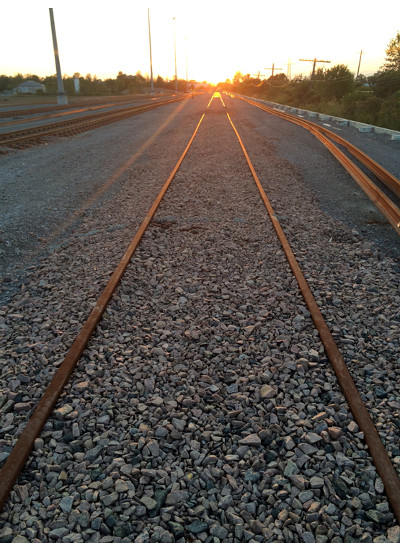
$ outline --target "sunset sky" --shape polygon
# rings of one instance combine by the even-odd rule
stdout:
[[[150,72],[147,8],[150,8],[154,76],[174,78],[174,16],[176,25],[176,42],[178,78],[186,78],[186,57],[189,79],[207,80],[215,83],[233,77],[236,71],[270,76],[272,64],[286,73],[291,58],[291,75],[310,74],[312,62],[300,62],[299,58],[330,60],[331,64],[318,65],[328,67],[345,63],[353,73],[357,71],[360,49],[366,53],[362,56],[361,73],[371,75],[383,64],[387,45],[400,29],[400,0],[386,0],[375,5],[359,0],[339,0],[327,3],[316,0],[274,2],[266,1],[231,2],[151,1],[147,2],[135,1],[128,2],[117,0],[107,3],[71,0],[67,2],[53,4],[62,72],[68,75],[89,73],[103,79],[116,76],[119,70],[130,75],[140,71],[144,75]],[[4,2],[1,9],[2,29],[0,35],[0,74],[13,75],[19,72],[23,74],[51,75],[55,73],[48,5],[41,0],[34,1]]]

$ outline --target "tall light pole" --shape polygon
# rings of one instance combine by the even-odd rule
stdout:
[[[149,7],[148,10],[148,20],[149,36],[149,40],[150,60],[150,72],[151,90],[151,94],[155,93],[154,92],[153,75],[152,58],[151,39],[150,22]]]
[[[175,67],[175,90],[177,93],[178,89],[177,70],[176,51],[176,24],[175,17],[173,17],[174,25],[174,49]]]
[[[53,8],[49,8],[51,27],[53,43],[53,47],[54,51],[56,68],[58,89],[57,100],[59,105],[64,105],[68,104],[68,100],[67,96],[64,91],[60,64],[56,34],[55,25],[54,21]]]
[[[188,90],[188,56],[187,41],[187,37],[185,38],[186,44],[186,93]]]

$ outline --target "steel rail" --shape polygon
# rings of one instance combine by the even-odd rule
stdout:
[[[16,137],[20,135],[23,137],[25,136],[34,135],[46,130],[46,128],[50,129],[67,127],[71,125],[79,124],[79,122],[90,122],[90,121],[109,117],[126,114],[132,111],[133,112],[137,111],[141,112],[158,106],[176,102],[183,98],[175,98],[144,105],[139,105],[123,109],[109,111],[107,112],[102,112],[91,114],[46,125],[43,125],[26,129],[13,131],[1,134],[0,135],[0,143],[2,143],[10,138]]]
[[[346,147],[355,156],[366,165],[369,164],[374,174],[378,176],[390,189],[394,188],[394,192],[400,194],[400,181],[365,154],[347,141],[328,130],[309,121],[295,117],[289,114],[275,110],[267,106],[261,105],[251,100],[241,97],[242,100],[267,112],[278,116],[293,123],[303,127],[310,131],[315,137],[321,141],[349,173],[374,204],[385,217],[398,234],[400,235],[400,210],[388,196],[376,186],[376,184],[361,170],[337,147],[327,138],[333,139]]]
[[[41,113],[45,113],[55,111],[77,107],[78,106],[70,104],[68,105],[55,105],[51,106],[34,108],[30,109],[24,109],[4,111],[0,111],[0,119],[27,116]]]
[[[316,124],[310,121],[304,121],[307,123],[318,132],[323,134],[337,143],[346,147],[349,152],[362,163],[395,194],[400,197],[400,180],[375,161],[365,153],[355,146],[343,138],[327,129]]]
[[[92,111],[121,106],[126,105],[126,102],[137,102],[144,101],[146,98],[134,99],[126,100],[123,102],[117,101],[106,103],[89,103],[81,106],[75,105],[65,106],[69,109],[63,109],[63,106],[59,106],[61,110],[51,110],[40,116],[40,111],[29,110],[29,118],[20,118],[19,115],[17,119],[9,120],[5,122],[0,122],[0,128],[8,126],[14,126],[18,124],[24,124],[49,119],[56,117],[60,117]],[[162,102],[163,99],[151,98],[146,100],[149,105],[158,101]],[[142,107],[141,105],[133,106],[134,107]]]
[[[48,114],[30,116],[29,118],[23,118],[14,119],[10,121],[0,123],[0,128],[8,126],[14,126],[20,124],[26,124],[28,123],[51,119],[56,117],[60,117],[69,116],[74,114],[78,114],[90,111],[100,110],[104,110],[106,108],[116,107],[121,105],[120,103],[116,102],[112,103],[97,105],[89,105],[85,107],[80,107],[76,106],[67,110],[63,110],[52,112],[48,112]]]
[[[342,356],[333,338],[326,322],[318,306],[280,224],[236,128],[228,113],[227,115],[230,123],[237,137],[268,213],[289,264],[296,279],[303,297],[309,310],[329,360],[334,370],[343,393],[353,415],[360,429],[364,433],[364,437],[378,473],[382,480],[390,503],[397,519],[400,523],[400,479],[391,461],[380,437]]]
[[[11,146],[20,144],[35,139],[49,136],[73,130],[83,131],[120,120],[124,118],[145,112],[154,109],[163,105],[166,105],[185,99],[182,97],[156,102],[150,104],[131,107],[123,109],[97,113],[57,122],[47,125],[42,125],[37,127],[0,134],[0,145],[5,146]]]
[[[54,111],[71,109],[79,107],[86,107],[95,106],[105,102],[91,100],[86,103],[81,105],[75,104],[58,105],[46,106],[29,109],[20,109],[5,111],[0,111],[0,119],[7,118],[25,116],[33,115],[37,113],[44,113]],[[148,100],[148,96],[140,96],[125,98],[127,97],[116,97],[112,97],[114,103],[118,104],[126,102],[133,101]],[[152,97],[151,100],[157,99],[157,97]],[[109,104],[105,103],[105,107]]]
[[[267,112],[280,117],[293,123],[303,127],[314,133],[313,130],[319,132],[343,146],[371,171],[381,181],[400,198],[400,180],[362,151],[345,139],[324,127],[305,119],[302,119],[288,113],[277,110],[268,106],[264,105],[243,97],[238,98]]]
[[[80,124],[84,124],[85,122],[96,121],[96,120],[122,114],[123,112],[134,111],[140,111],[147,106],[135,106],[135,107],[122,110],[95,113],[87,115],[53,123],[25,129],[6,132],[0,135],[0,143],[5,143],[12,142],[29,138],[31,136],[35,137],[39,134],[47,135],[47,132],[52,133],[56,129],[60,129]]]
[[[91,337],[124,273],[144,234],[187,153],[195,137],[204,118],[203,114],[188,144],[150,209],[112,275],[103,291],[62,362],[19,438],[10,453],[0,473],[0,511],[6,501],[11,490],[23,468],[33,448],[35,439],[38,437],[79,360]]]
[[[319,132],[315,132],[310,129],[310,130],[327,148],[343,166],[369,197],[375,205],[387,219],[400,236],[400,209],[395,205],[393,201],[388,198],[386,194],[379,189],[364,172],[363,172],[339,149],[325,136]]]

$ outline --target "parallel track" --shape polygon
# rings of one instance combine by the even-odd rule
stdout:
[[[100,105],[99,101],[92,100],[80,105],[78,104],[56,105],[46,106],[28,109],[20,109],[4,111],[0,111],[0,119],[5,119],[15,117],[28,116],[37,114],[77,108],[87,107]],[[125,97],[111,97],[113,102],[122,103],[124,102],[146,100],[149,96],[136,96],[134,97],[130,96],[129,98]],[[111,105],[110,103],[105,105]]]
[[[50,125],[46,125],[0,134],[0,146],[4,148],[22,147],[26,145],[31,145],[39,143],[46,137],[65,136],[86,131],[130,117],[156,108],[165,105],[180,101],[185,98],[178,97],[149,104],[130,107],[122,109],[92,114],[77,118],[57,122]]]
[[[312,122],[278,110],[247,98],[239,97],[244,101],[269,113],[275,115],[309,130],[316,138],[320,140],[351,175],[385,217],[400,236],[400,210],[396,204],[354,163],[348,158],[346,154],[337,147],[331,140],[335,141],[344,147],[365,166],[397,196],[400,197],[400,180],[393,175],[367,155],[348,141],[327,129]]]
[[[186,155],[204,118],[203,114],[187,146],[114,272],[107,285],[75,340],[19,439],[10,454],[0,474],[0,508],[4,504],[25,463],[29,456],[34,444],[69,378],[80,358],[94,330],[106,308],[146,229],[151,222],[160,203]],[[349,406],[360,429],[364,434],[366,442],[378,472],[384,484],[388,498],[398,521],[400,521],[400,480],[392,464],[376,429],[324,319],[320,311],[275,213],[264,190],[236,128],[228,114],[228,119],[237,137],[275,230],[311,315]]]

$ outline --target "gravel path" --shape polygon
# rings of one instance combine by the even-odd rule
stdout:
[[[47,542],[238,542],[287,541],[311,543],[400,542],[400,533],[360,433],[346,405],[271,226],[235,136],[220,103],[214,99],[189,152],[56,409],[36,443],[33,455],[1,516],[0,543]],[[0,312],[0,325],[4,338],[1,367],[1,397],[0,462],[4,460],[26,420],[137,227],[184,148],[210,97],[204,96],[188,102],[139,158],[128,166],[107,198],[93,199],[97,207],[87,205],[34,268],[23,275],[24,286]],[[278,152],[281,141],[269,130],[269,117],[236,100],[227,99],[227,106],[300,263],[396,466],[400,468],[399,432],[399,282],[396,262],[360,233],[325,213],[297,165],[292,165]],[[140,120],[135,118],[87,135],[87,146],[72,138],[47,150],[33,149],[19,154],[22,160],[80,146],[84,157],[101,138],[113,161],[109,173],[125,162],[129,141],[118,156],[114,142],[136,137],[139,143],[149,142],[151,120],[159,127],[178,106],[170,106]],[[337,168],[326,162],[326,182],[334,183]],[[106,175],[91,190],[104,187]],[[71,195],[76,210],[80,203]]]

